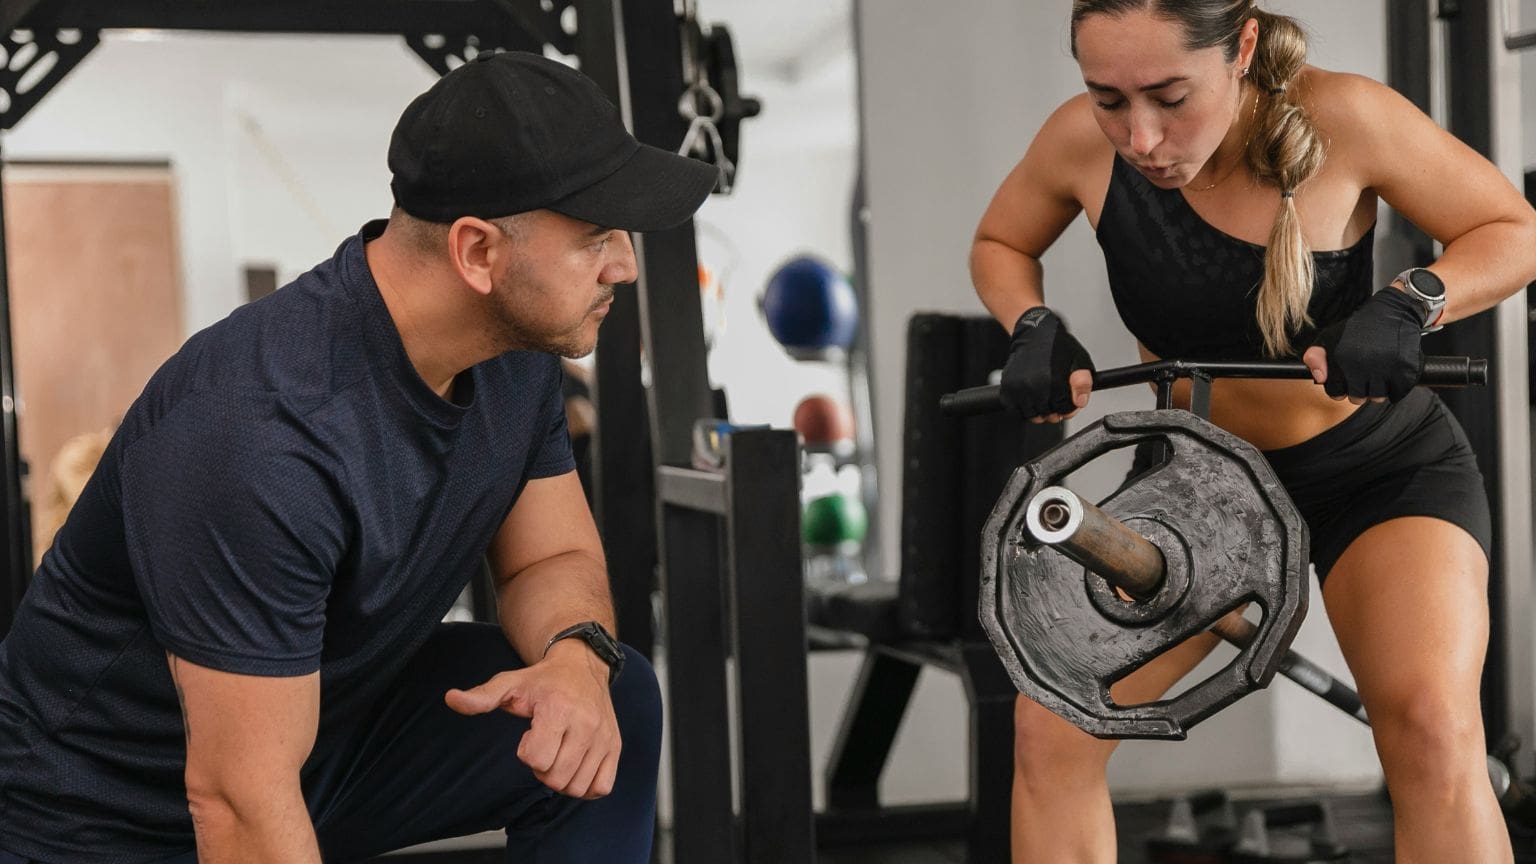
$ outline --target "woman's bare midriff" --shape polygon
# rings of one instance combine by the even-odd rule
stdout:
[[[1334,400],[1325,394],[1323,387],[1308,380],[1217,379],[1212,385],[1210,418],[1213,423],[1247,441],[1261,450],[1273,450],[1297,444],[1312,438],[1350,416],[1359,407],[1346,400]],[[1173,398],[1176,407],[1187,408],[1189,404],[1189,381],[1178,381],[1174,387]],[[1160,359],[1143,350],[1143,361],[1150,362]]]

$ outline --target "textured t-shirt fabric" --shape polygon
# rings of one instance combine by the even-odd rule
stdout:
[[[52,862],[149,862],[191,847],[192,829],[183,786],[185,733],[165,654],[224,671],[271,677],[321,673],[321,717],[312,766],[350,725],[366,721],[369,707],[450,608],[528,481],[573,471],[556,356],[530,352],[505,353],[461,373],[446,401],[417,376],[367,265],[364,244],[384,230],[376,221],[341,245],[335,255],[280,290],[193,336],[154,376],[121,423],[98,468],[40,566],[0,651],[0,849]]]
[[[1261,359],[1265,354],[1256,316],[1258,290],[1264,276],[1264,247],[1228,235],[1204,221],[1177,189],[1160,189],[1117,154],[1096,234],[1105,258],[1111,294],[1119,315],[1133,336],[1158,358],[1204,361]],[[1313,323],[1293,336],[1292,345],[1299,354],[1316,330],[1346,317],[1373,293],[1373,228],[1348,249],[1313,252],[1315,281],[1307,309]]]

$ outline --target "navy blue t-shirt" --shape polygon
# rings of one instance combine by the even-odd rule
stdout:
[[[527,481],[574,470],[564,416],[558,357],[515,351],[477,365],[457,377],[451,402],[435,394],[414,371],[366,263],[363,244],[384,228],[377,221],[341,245],[334,257],[273,294],[195,335],[157,372],[128,413],[34,578],[0,651],[0,849],[47,861],[92,864],[153,860],[191,849],[193,834],[184,791],[185,744],[181,714],[167,666],[167,650],[196,664],[236,673],[285,677],[321,672],[321,717],[312,766],[349,723],[356,723],[452,606]]]

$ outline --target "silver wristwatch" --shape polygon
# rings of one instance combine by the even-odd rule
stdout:
[[[1422,267],[1412,267],[1400,273],[1396,279],[1404,286],[1403,290],[1420,302],[1424,310],[1422,333],[1438,331],[1443,325],[1437,323],[1446,302],[1445,286],[1442,280],[1430,270]]]

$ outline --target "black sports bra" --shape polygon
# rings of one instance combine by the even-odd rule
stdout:
[[[1117,154],[1096,235],[1105,257],[1111,293],[1121,319],[1137,339],[1160,359],[1235,360],[1263,358],[1263,343],[1256,319],[1256,299],[1262,279],[1265,248],[1225,234],[1204,221],[1177,190],[1159,189]],[[1348,249],[1314,253],[1315,281],[1308,309],[1313,323],[1291,338],[1298,355],[1316,329],[1346,317],[1373,292],[1373,228]]]

